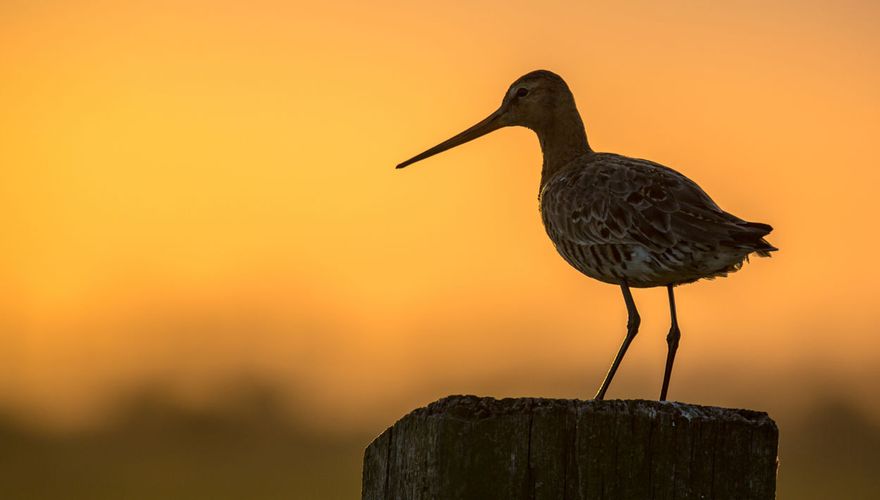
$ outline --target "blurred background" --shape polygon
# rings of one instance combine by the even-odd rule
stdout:
[[[593,148],[667,163],[701,184],[722,207],[746,219],[770,223],[779,254],[754,261],[730,278],[681,287],[677,295],[683,337],[669,396],[678,401],[766,410],[781,426],[780,499],[878,498],[880,457],[880,320],[874,286],[879,281],[876,189],[880,175],[875,147],[880,126],[880,5],[869,1],[695,2],[374,2],[5,0],[0,7],[0,493],[2,499],[358,498],[362,451],[372,438],[406,412],[448,394],[585,398],[593,396],[624,334],[625,309],[618,289],[582,277],[556,254],[541,225],[536,203],[541,159],[537,139],[525,129],[507,129],[405,170],[392,166],[483,118],[496,108],[511,81],[532,69],[547,68],[566,78],[578,101]],[[669,320],[664,291],[636,290],[643,326],[608,395],[613,398],[657,398],[661,382]]]

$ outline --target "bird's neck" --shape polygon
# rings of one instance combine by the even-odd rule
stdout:
[[[573,160],[592,151],[589,145],[582,120],[575,107],[557,116],[536,130],[543,154],[543,163],[541,183],[542,186],[556,173]]]

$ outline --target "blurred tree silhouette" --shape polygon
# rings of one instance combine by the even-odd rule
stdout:
[[[359,497],[362,451],[379,430],[329,433],[302,423],[293,412],[286,410],[281,395],[268,385],[249,380],[232,384],[220,403],[206,408],[192,408],[176,403],[166,390],[155,387],[139,391],[120,400],[116,418],[100,428],[64,433],[29,427],[22,420],[6,416],[0,420],[0,498],[7,499],[195,499],[350,499]],[[880,464],[880,426],[846,401],[818,397],[811,411],[777,419],[781,430],[779,492],[780,499],[880,498],[880,478],[875,473]]]
[[[188,499],[201,498],[224,499],[267,499],[282,498],[349,499],[359,496],[362,449],[371,438],[367,435],[322,435],[306,428],[283,410],[275,393],[263,386],[241,385],[232,390],[222,406],[206,409],[183,408],[157,390],[146,390],[126,398],[114,422],[100,429],[64,434],[25,428],[20,422],[7,418],[0,422],[0,499]]]

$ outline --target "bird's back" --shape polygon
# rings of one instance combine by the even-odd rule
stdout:
[[[590,153],[579,157],[542,180],[540,199],[542,218],[547,232],[560,254],[573,266],[586,275],[605,282],[641,287],[683,283],[725,275],[738,269],[751,252],[764,257],[776,249],[762,238],[773,229],[765,224],[748,222],[724,211],[695,183],[680,173],[654,162],[607,153]]]

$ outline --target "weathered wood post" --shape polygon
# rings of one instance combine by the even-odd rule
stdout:
[[[584,401],[527,398],[499,400],[472,396],[451,396],[409,413],[374,440],[365,451],[362,500],[551,499],[775,499],[778,429],[767,413],[643,400]]]

